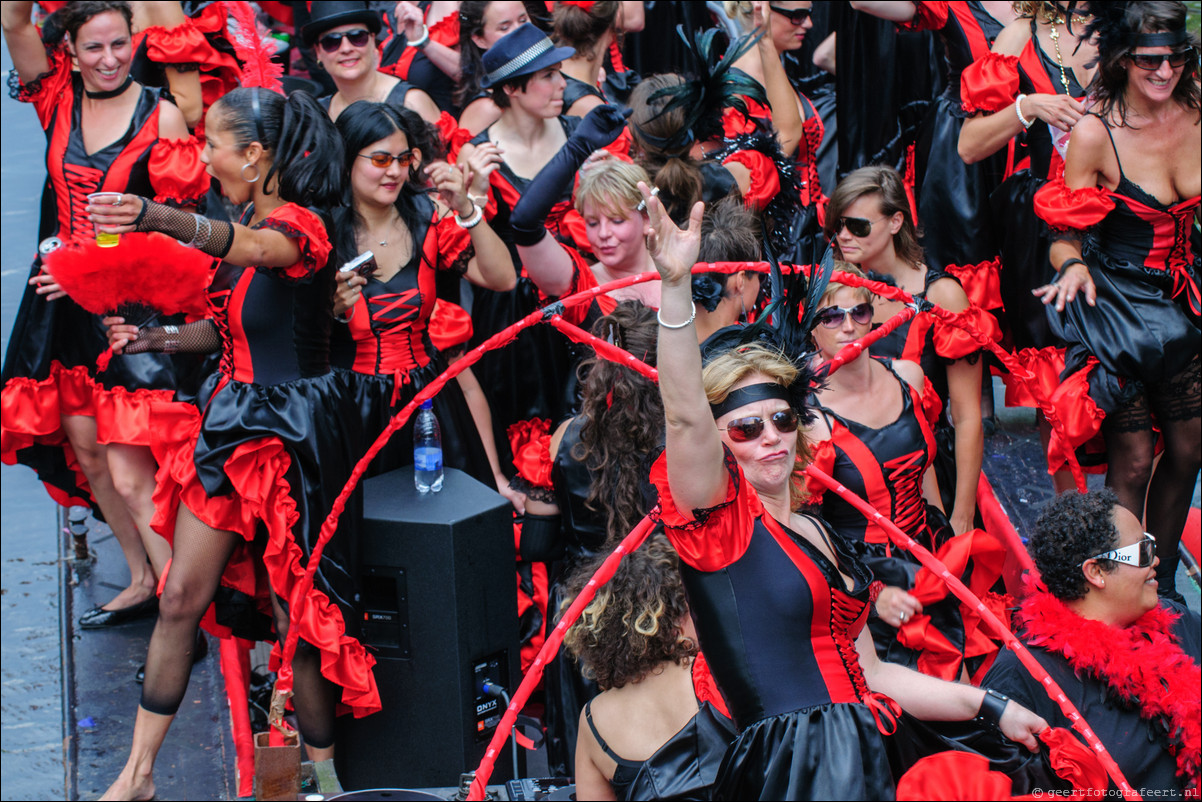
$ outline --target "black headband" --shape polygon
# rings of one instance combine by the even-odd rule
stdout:
[[[1175,47],[1187,42],[1188,34],[1184,27],[1174,31],[1153,33],[1144,33],[1134,34],[1131,38],[1131,47],[1160,47],[1164,46]]]
[[[668,137],[659,137],[646,132],[643,128],[632,121],[628,125],[637,132],[638,136],[657,149],[663,151],[682,149],[691,146],[694,141],[693,132],[687,128],[679,130]]]
[[[259,88],[255,86],[252,96],[252,109],[259,143],[266,149],[270,147],[266,140],[266,136],[261,116],[259,97]]]
[[[782,400],[791,405],[791,400],[788,389],[783,385],[772,382],[763,382],[742,387],[731,391],[724,400],[716,404],[711,404],[711,410],[715,420],[735,409],[751,403],[767,400]]]

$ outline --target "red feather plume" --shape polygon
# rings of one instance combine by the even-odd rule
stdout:
[[[172,238],[160,233],[131,233],[122,235],[119,246],[101,249],[92,239],[67,243],[45,257],[45,269],[72,299],[85,309],[96,314],[120,313],[133,305],[149,307],[164,315],[182,312],[193,318],[207,316],[207,291],[216,262],[213,257],[182,245]]]
[[[234,46],[237,58],[242,67],[241,87],[258,87],[282,93],[283,89],[280,79],[284,71],[280,64],[271,59],[275,54],[274,47],[262,40],[257,30],[254,12],[249,2],[240,1],[236,2],[225,2],[225,7],[236,23],[236,29],[230,25],[231,41]]]

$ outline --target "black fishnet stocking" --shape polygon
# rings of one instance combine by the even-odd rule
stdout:
[[[203,523],[181,504],[177,519],[172,563],[160,602],[158,619],[148,649],[144,684],[142,689],[141,706],[148,711],[163,715],[175,715],[186,691],[191,671],[199,621],[214,597],[223,570],[238,540],[236,533],[211,528]]]
[[[315,749],[325,749],[334,745],[334,726],[336,705],[340,697],[340,687],[324,677],[321,672],[320,651],[302,639],[298,643],[293,662],[293,694],[292,702],[300,732],[307,747]],[[273,592],[272,600],[277,632],[281,645],[286,638],[289,620],[283,605]]]
[[[1163,435],[1164,449],[1149,486],[1147,500],[1147,530],[1157,538],[1157,549],[1160,562],[1157,572],[1160,595],[1176,596],[1175,584],[1178,545],[1189,511],[1202,460],[1202,393],[1200,389],[1200,363],[1196,358],[1181,374],[1153,391],[1151,403]]]

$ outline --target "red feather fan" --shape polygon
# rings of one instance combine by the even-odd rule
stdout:
[[[213,257],[182,245],[169,236],[158,233],[129,233],[122,235],[119,246],[101,249],[92,239],[65,244],[45,257],[45,269],[72,299],[86,310],[98,314],[120,313],[134,305],[148,307],[164,315],[182,312],[193,318],[207,316],[207,291],[216,262]]]
[[[282,93],[283,89],[280,80],[284,70],[280,64],[271,59],[275,52],[274,46],[263,41],[257,31],[254,11],[249,2],[226,2],[225,7],[236,23],[236,29],[230,25],[231,39],[238,59],[242,66],[241,87],[259,87]]]

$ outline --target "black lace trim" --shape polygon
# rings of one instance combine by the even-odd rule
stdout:
[[[470,260],[475,257],[475,250],[473,245],[468,245],[446,269],[462,277],[466,274]]]
[[[10,72],[7,80],[10,98],[22,102],[26,102],[41,91],[41,85],[44,80],[50,77],[57,71],[53,68],[40,74],[31,81],[25,84],[21,83],[17,70],[13,68]]]
[[[201,65],[196,62],[184,62],[180,63],[162,63],[158,66],[165,68],[171,68],[181,73],[194,72],[200,71]]]
[[[509,487],[514,490],[524,494],[529,498],[540,502],[557,505],[558,501],[554,493],[553,489],[543,487],[532,483],[523,477],[517,475],[512,478],[509,483]]]

